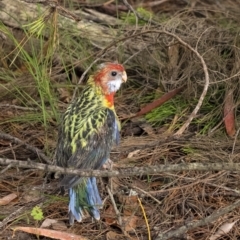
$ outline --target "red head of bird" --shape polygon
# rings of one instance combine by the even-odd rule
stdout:
[[[101,87],[103,95],[104,95],[106,100],[109,107],[113,107],[113,99],[114,95],[116,92],[120,87],[122,83],[127,81],[127,75],[123,65],[116,63],[104,63],[100,65],[99,66],[98,70],[96,73],[93,77],[94,78],[94,82]]]

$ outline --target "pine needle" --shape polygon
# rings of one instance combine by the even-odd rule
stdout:
[[[150,229],[148,222],[148,219],[147,219],[145,211],[140,199],[139,197],[138,200],[138,201],[142,211],[146,224],[148,233],[148,240],[151,240],[151,236]]]

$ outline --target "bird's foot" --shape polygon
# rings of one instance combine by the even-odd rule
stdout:
[[[105,169],[112,169],[113,165],[114,167],[114,163],[111,159],[107,159],[107,161],[103,164],[102,168]]]

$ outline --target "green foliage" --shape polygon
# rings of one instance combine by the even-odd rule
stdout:
[[[195,149],[194,149],[189,145],[185,145],[181,150],[186,154],[191,154],[195,153]]]
[[[235,33],[239,32],[240,28],[239,29],[239,24],[235,21],[233,19],[223,18],[218,18],[217,20],[216,18],[216,23],[222,28],[227,30],[231,33]]]
[[[29,33],[33,35],[37,35],[35,36],[39,37],[41,36],[43,31],[46,26],[46,22],[45,21],[44,16],[40,16],[37,20],[23,26],[24,27],[28,28]]]
[[[161,106],[154,109],[151,112],[147,113],[145,117],[147,121],[153,125],[154,126],[158,126],[160,125],[169,123],[170,121],[176,114],[180,116],[179,117],[183,115],[183,112],[185,112],[185,109],[189,107],[189,104],[180,97],[182,96],[178,96],[168,101]]]
[[[44,219],[44,218],[42,210],[39,206],[35,206],[32,210],[31,212],[31,216],[35,219],[33,220],[40,221]]]
[[[41,122],[42,118],[43,117],[42,112],[31,112],[20,115],[10,115],[8,119],[6,116],[5,121],[0,121],[0,125],[3,125],[7,123],[20,123],[27,122],[33,124]],[[51,115],[51,112],[47,111],[46,111],[46,119],[47,121],[51,121],[51,119],[55,116]]]
[[[146,120],[154,127],[158,127],[164,125],[168,127],[171,126],[171,130],[172,129],[176,129],[180,128],[183,123],[187,120],[187,118],[191,113],[193,109],[196,105],[199,99],[192,99],[190,104],[183,96],[179,95],[174,98],[166,102],[161,106],[154,109],[150,112],[145,115]],[[198,133],[202,134],[206,134],[216,126],[221,120],[221,106],[218,102],[217,99],[213,99],[213,96],[209,93],[205,98],[198,114],[196,118],[194,118],[191,124],[196,129]],[[142,101],[146,104],[155,100],[154,95],[150,95],[145,97]],[[174,126],[170,125],[175,115],[177,120],[174,124]],[[160,98],[160,96],[156,96],[156,99]]]
[[[138,7],[137,10],[136,10],[139,15],[145,19],[146,19],[146,21],[141,19],[138,19],[138,24],[140,25],[144,25],[148,19],[151,19],[153,15],[152,12],[149,11],[141,7]],[[132,12],[130,13],[123,13],[121,16],[125,21],[127,24],[134,25],[136,24],[136,16]]]
[[[56,107],[56,98],[52,89],[50,78],[51,66],[52,58],[54,50],[54,46],[50,44],[47,48],[45,43],[44,38],[41,34],[45,25],[41,17],[38,24],[38,20],[33,23],[30,28],[30,36],[26,30],[26,36],[24,40],[20,43],[14,36],[10,30],[9,30],[3,25],[0,26],[0,30],[9,37],[8,38],[12,40],[15,46],[16,55],[15,60],[18,57],[22,62],[27,69],[27,73],[31,75],[36,84],[35,86],[38,90],[40,98],[40,102],[32,97],[26,92],[19,89],[15,89],[18,94],[19,100],[25,104],[23,105],[28,105],[28,103],[32,103],[32,105],[37,106],[42,112],[42,116],[43,122],[45,127],[47,127],[47,119],[48,111],[51,111],[56,119],[58,119],[58,115]],[[37,33],[39,40],[39,44],[37,48],[35,42],[36,41],[32,41],[33,33]],[[31,51],[27,51],[23,46],[28,42]],[[13,59],[11,64],[12,66],[15,64]],[[20,67],[16,65],[17,70]],[[50,106],[47,111],[47,106],[51,105]],[[27,75],[25,71],[23,74]],[[20,77],[21,73],[18,73]],[[51,39],[51,37],[48,38]]]
[[[209,93],[205,98],[203,102],[202,106],[197,117],[194,120],[193,118],[192,124],[193,124],[198,127],[197,132],[200,134],[208,134],[222,119],[222,107],[220,103],[218,103],[218,100],[214,98],[214,100],[211,95],[210,96],[211,92],[210,90]],[[194,107],[197,103],[197,101],[194,101]]]

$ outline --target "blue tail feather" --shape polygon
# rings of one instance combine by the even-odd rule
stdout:
[[[83,214],[82,209],[77,207],[76,204],[77,197],[76,195],[76,191],[72,188],[70,188],[69,191],[69,199],[70,197],[69,204],[69,221],[71,225],[73,224],[75,219],[79,222],[83,221],[82,220]]]
[[[96,181],[96,178],[95,177],[91,177],[90,179],[92,183],[92,186],[95,199],[95,204],[99,207],[97,208],[101,208],[102,206],[102,201],[100,196],[99,193]]]
[[[94,182],[92,182],[90,178],[88,178],[87,187],[87,199],[89,206],[89,214],[97,220],[101,219],[100,218],[100,214],[98,208],[99,203],[99,199],[101,200],[97,189],[97,193],[95,190],[97,187],[96,184],[96,180],[94,184]]]
[[[99,209],[102,205],[102,200],[101,200],[97,186],[96,179],[95,177],[90,177],[92,178],[83,179],[83,181],[76,186],[72,188],[69,189],[69,199],[70,197],[69,206],[69,215],[70,215],[69,219],[71,226],[74,222],[74,220],[81,222],[84,216],[84,211],[86,211],[93,217],[97,220],[101,219],[100,218],[100,214]]]

